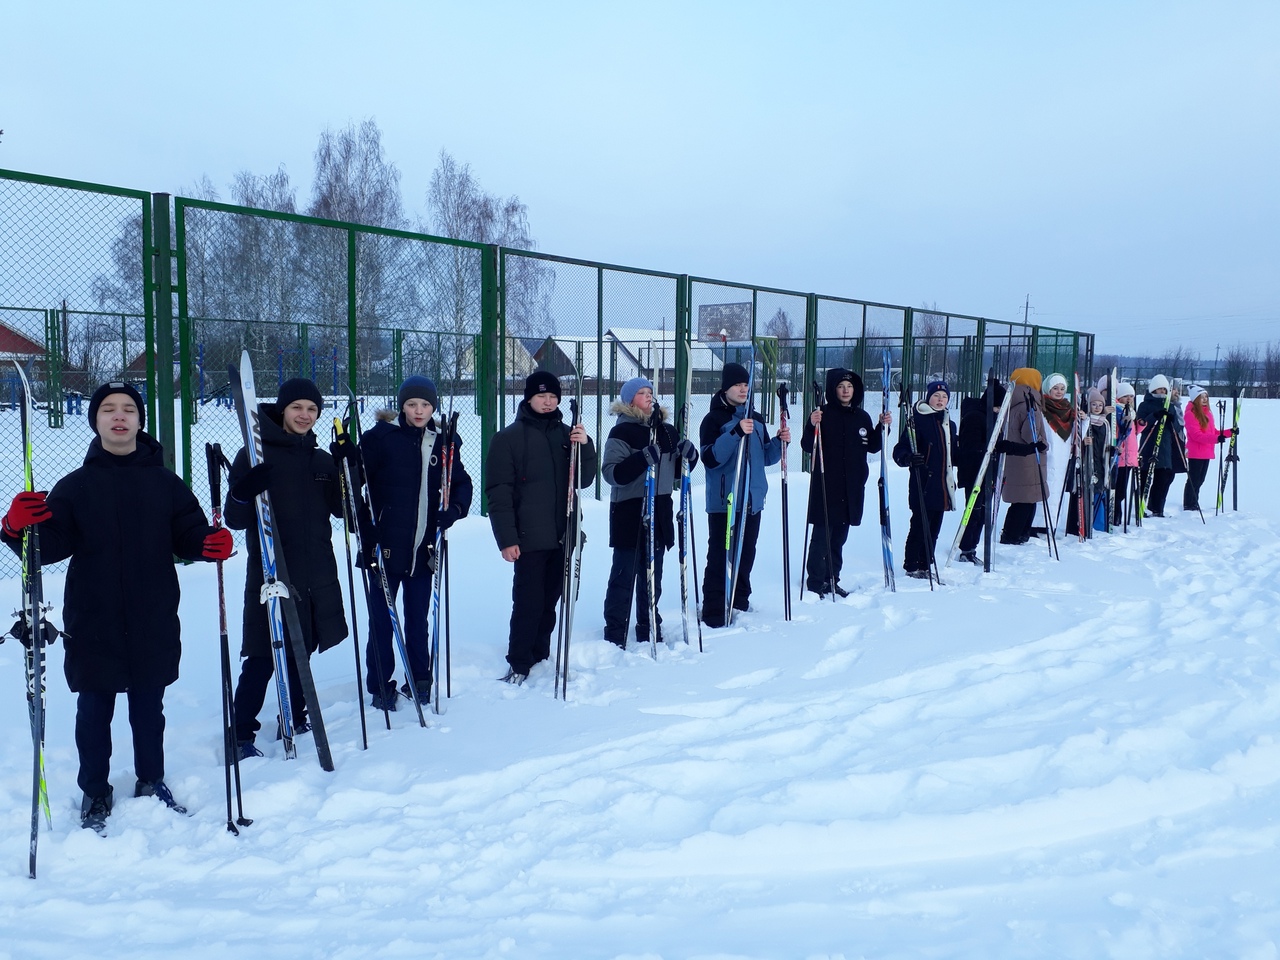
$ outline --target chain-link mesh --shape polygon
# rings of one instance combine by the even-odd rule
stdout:
[[[0,360],[7,361],[0,366],[0,460],[8,494],[22,484],[22,456],[17,415],[18,378],[12,363],[23,365],[38,409],[34,427],[34,473],[36,485],[44,490],[80,464],[94,435],[86,421],[86,396],[105,380],[122,378],[134,382],[144,397],[149,397],[146,363],[146,288],[149,275],[146,256],[150,240],[149,196],[144,193],[0,170]],[[0,550],[0,576],[14,576],[20,568],[16,558],[8,550]]]
[[[835,365],[859,371],[866,387],[868,412],[878,413],[883,353],[890,352],[891,388],[921,391],[928,379],[946,378],[957,396],[981,391],[989,367],[1003,378],[1017,366],[1090,372],[1093,336],[1008,322],[635,269],[183,198],[173,201],[176,344],[156,345],[151,300],[151,221],[166,211],[148,194],[0,170],[0,358],[22,362],[42,412],[37,425],[37,477],[55,479],[78,464],[92,435],[84,418],[84,397],[105,379],[129,379],[147,397],[149,424],[176,399],[182,431],[174,461],[207,507],[203,444],[217,441],[230,456],[240,447],[240,431],[229,405],[227,369],[249,350],[261,399],[273,399],[282,381],[299,375],[315,380],[330,406],[345,408],[352,385],[366,427],[381,409],[394,408],[399,383],[414,373],[435,380],[442,412],[458,411],[466,465],[479,485],[487,439],[515,416],[527,375],[539,366],[560,375],[565,399],[582,392],[581,417],[599,445],[614,423],[609,410],[623,382],[640,374],[654,381],[660,401],[678,419],[680,399],[688,397],[693,433],[719,386],[725,362],[754,363],[754,404],[770,420],[776,419],[776,387],[786,381],[799,410],[812,408],[812,383]],[[20,461],[16,426],[0,434],[0,448],[16,488]],[[11,416],[17,378],[0,370],[0,416]],[[16,562],[0,551],[0,573],[16,571]],[[331,408],[316,430],[327,443]],[[171,355],[180,362],[171,390],[168,381]]]
[[[327,402],[315,432],[323,445],[330,441],[334,413],[345,416],[353,383],[361,422],[367,429],[387,410],[394,416],[399,385],[410,375],[428,376],[436,383],[441,414],[458,411],[464,463],[477,478],[483,449],[481,424],[476,405],[476,343],[481,334],[481,249],[415,235],[180,199],[179,247],[182,254],[179,287],[186,292],[179,313],[180,328],[189,341],[184,369],[184,420],[195,465],[205,442],[218,442],[230,457],[241,446],[240,431],[228,398],[228,370],[248,350],[260,401],[274,399],[282,382],[297,376],[315,380]],[[193,469],[190,479],[199,496],[208,495],[202,477]]]

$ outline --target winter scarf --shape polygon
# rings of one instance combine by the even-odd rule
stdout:
[[[1067,439],[1071,436],[1075,420],[1075,407],[1067,398],[1057,399],[1045,395],[1042,399],[1044,415],[1051,429],[1062,439]]]

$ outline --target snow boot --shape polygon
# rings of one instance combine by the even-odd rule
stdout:
[[[162,779],[153,782],[138,780],[135,786],[134,798],[149,797],[155,797],[176,813],[187,814],[187,808],[177,803],[168,787]]]
[[[87,829],[91,829],[100,836],[106,836],[106,821],[110,814],[113,806],[113,789],[109,786],[106,797],[91,798],[87,794],[83,797],[81,807],[81,827]]]

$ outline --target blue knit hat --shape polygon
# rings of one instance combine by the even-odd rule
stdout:
[[[926,401],[936,392],[941,391],[945,393],[949,396],[950,392],[949,386],[945,380],[937,380],[928,382],[924,397]]]
[[[640,389],[647,388],[654,393],[654,385],[648,378],[641,376],[637,376],[626,381],[622,386],[620,390],[620,398],[623,403],[629,405],[633,403],[636,395]]]

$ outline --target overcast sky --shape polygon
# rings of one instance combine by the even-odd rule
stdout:
[[[539,249],[557,254],[732,280],[1000,318],[1019,318],[1028,294],[1033,322],[1097,332],[1099,352],[1160,352],[1179,343],[1203,352],[1280,338],[1280,1],[1254,2],[830,2],[620,3],[252,2],[9,3],[0,30],[0,167],[177,194],[206,174],[223,191],[238,170],[266,174],[283,163],[306,203],[318,133],[371,117],[380,125],[388,157],[400,168],[407,211],[420,214],[440,149],[471,165],[485,190],[524,200]]]

